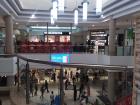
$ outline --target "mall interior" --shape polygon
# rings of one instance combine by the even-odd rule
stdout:
[[[140,30],[140,0],[0,0],[0,105],[75,105],[140,105]]]

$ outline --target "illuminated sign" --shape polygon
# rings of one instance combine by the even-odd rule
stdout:
[[[54,62],[65,63],[69,63],[70,61],[70,55],[68,54],[51,54],[51,61]]]

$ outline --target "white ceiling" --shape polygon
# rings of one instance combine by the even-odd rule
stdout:
[[[42,10],[49,10],[52,6],[52,0],[19,0],[21,5],[23,9],[27,9]],[[76,7],[81,6],[82,6],[82,4],[83,0],[76,0],[78,1],[74,0],[65,0],[65,10],[68,11],[73,11]],[[89,4],[88,7],[88,11],[92,11],[95,10],[96,2],[96,0],[88,0]]]
[[[103,21],[108,19],[110,15],[111,16],[114,16],[111,18],[117,19],[120,17],[122,17],[120,20],[116,20],[120,23],[119,26],[124,25],[122,26],[126,26],[130,24],[131,17],[132,13],[135,13],[140,11],[140,0],[134,0],[136,1],[130,0],[103,0],[103,6],[104,8],[102,13],[104,17],[105,18],[101,18],[98,13],[97,15],[94,11],[95,11],[95,8],[96,0],[88,0],[89,3],[88,8],[89,13],[88,14],[88,19],[86,22],[82,21],[82,9],[81,12],[79,14],[79,22],[78,26],[81,27],[86,27],[86,28],[90,27],[94,24],[96,26],[100,28],[103,26],[108,27],[108,24],[102,23]],[[49,10],[52,6],[52,0],[0,0],[0,15],[4,13],[3,11],[5,10],[5,13],[9,13],[13,15],[15,22],[22,22],[27,25],[34,23],[39,25],[50,24],[50,20],[49,15],[50,15],[49,11],[37,11],[35,12],[36,16],[36,18],[31,19],[30,17],[34,12],[36,10]],[[82,2],[85,0],[77,0],[77,2],[76,4],[76,0],[65,0],[65,12],[64,14],[60,14],[58,17],[58,19],[55,24],[56,25],[64,26],[68,25],[73,24],[73,12],[72,12],[77,6],[82,6]],[[121,16],[125,16],[130,19],[122,19],[123,17]],[[19,1],[20,5],[19,6],[17,1]],[[121,8],[119,8],[123,5],[126,5]],[[22,8],[21,10],[20,6],[21,4]],[[66,12],[67,11],[71,11],[71,12]],[[111,3],[111,7],[110,5]],[[107,6],[104,6],[105,5]],[[28,10],[29,9],[31,10]],[[129,16],[126,16],[127,15]]]
[[[52,0],[19,0],[21,5],[23,8],[24,9],[33,9],[46,10],[50,9],[52,6]],[[81,6],[81,5],[84,0],[65,0],[65,4],[66,10],[70,11],[75,9],[77,6]],[[88,6],[88,10],[91,11],[94,9],[95,9],[96,4],[96,0],[88,0],[89,4]],[[114,1],[112,0],[102,0],[103,4],[103,5],[111,1]]]

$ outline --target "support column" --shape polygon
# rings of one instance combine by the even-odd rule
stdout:
[[[136,26],[134,27],[136,27],[135,31],[136,29],[135,33],[135,37],[134,44],[135,44],[134,48],[135,46],[134,51],[134,58],[135,60],[134,65],[133,80],[133,89],[132,96],[133,94],[132,99],[132,105],[140,105],[140,100],[139,102],[140,96],[140,83],[139,85],[140,79],[140,62],[139,64],[140,60],[140,17],[137,17],[136,20]]]
[[[6,29],[5,43],[5,53],[8,54],[14,54],[14,48],[13,35],[13,20],[11,16],[9,15],[10,16],[6,16],[4,17]]]
[[[20,79],[20,75],[19,70],[20,69],[19,64],[19,58],[17,58],[17,77],[18,81],[16,82],[18,82],[17,91],[19,92]]]
[[[116,36],[116,31],[115,33],[116,28],[116,24],[114,19],[110,19],[109,24],[109,55],[112,56],[116,55],[116,38],[115,40]]]
[[[26,104],[29,104],[30,92],[29,93],[30,87],[30,79],[29,74],[30,76],[29,72],[30,74],[29,67],[29,63],[27,61],[26,68]]]
[[[60,105],[63,105],[64,103],[64,90],[63,77],[63,67],[61,67],[60,72]]]
[[[108,72],[108,97],[111,103],[111,105],[113,105],[113,104],[115,100],[115,73],[113,72]]]

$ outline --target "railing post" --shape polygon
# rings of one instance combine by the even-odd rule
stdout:
[[[26,68],[26,104],[29,104],[30,92],[29,93],[30,87],[30,79],[29,74],[30,76],[29,72],[30,74],[29,69],[29,63],[27,61]]]
[[[64,103],[64,90],[63,77],[63,67],[61,65],[60,74],[60,105],[63,105]]]
[[[125,46],[123,44],[123,56],[125,56]]]
[[[17,90],[19,93],[19,86],[20,82],[19,84],[20,80],[19,79],[20,77],[19,68],[20,70],[19,65],[19,58],[17,56],[17,74],[18,72],[17,77],[18,77],[17,80],[18,78],[18,83]]]
[[[127,66],[125,72],[125,77],[126,85],[125,83],[126,87],[126,91],[125,95],[127,95],[128,91],[127,83],[128,85],[127,78]]]

